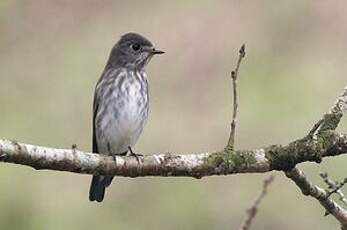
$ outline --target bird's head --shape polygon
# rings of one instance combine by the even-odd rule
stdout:
[[[121,67],[136,68],[143,68],[150,60],[154,55],[159,54],[163,54],[164,52],[159,50],[155,48],[149,40],[142,36],[136,33],[128,33],[123,35],[120,39],[115,45],[112,50],[110,56],[107,66]]]

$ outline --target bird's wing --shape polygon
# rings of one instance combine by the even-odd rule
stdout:
[[[119,70],[108,69],[110,70],[105,70],[102,75],[98,81],[96,85],[94,96],[93,107],[93,135],[92,133],[93,138],[92,142],[93,142],[92,146],[93,150],[93,153],[100,153],[97,145],[96,132],[96,116],[98,112],[101,103],[99,99],[101,98],[97,96],[100,94],[100,93],[98,89],[98,85],[103,84],[108,84],[103,80],[108,77],[110,78],[118,75],[119,74]]]
[[[93,110],[93,118],[92,123],[93,121],[92,139],[93,139],[92,142],[92,147],[93,153],[98,153],[98,149],[96,137],[96,132],[95,128],[96,116],[98,109],[98,103],[96,99],[96,95],[94,95]]]

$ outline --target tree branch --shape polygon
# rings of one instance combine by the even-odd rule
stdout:
[[[298,186],[303,194],[307,196],[310,196],[318,200],[322,206],[326,209],[326,211],[332,215],[340,222],[342,230],[346,230],[347,228],[347,211],[330,198],[328,193],[324,190],[318,186],[314,185],[308,181],[303,172],[298,169],[294,168],[294,169],[288,172],[286,172],[286,176],[294,181],[297,186]]]
[[[234,69],[231,73],[232,82],[233,96],[233,110],[231,126],[230,134],[228,143],[226,148],[233,150],[234,148],[235,139],[236,127],[236,121],[238,105],[237,88],[237,82],[239,70],[241,63],[242,60],[245,56],[246,55],[245,50],[245,44],[243,44],[240,49],[239,52],[239,57],[236,66],[235,71]]]
[[[200,178],[204,176],[221,175],[241,173],[256,173],[266,172],[274,170],[289,170],[299,163],[309,161],[319,162],[322,157],[334,156],[347,153],[347,136],[330,131],[326,131],[317,136],[317,139],[313,139],[305,138],[294,141],[289,144],[284,146],[278,145],[272,145],[264,148],[249,150],[240,150],[231,152],[224,150],[208,153],[186,154],[173,154],[169,153],[140,156],[140,163],[133,156],[115,156],[115,158],[103,155],[80,151],[76,149],[57,149],[53,148],[36,146],[7,140],[0,140],[0,161],[30,166],[36,169],[45,169],[74,172],[76,173],[109,175],[130,177],[151,176],[186,176]]]
[[[337,186],[333,191],[329,192],[326,191],[317,186],[314,185],[308,181],[303,172],[296,168],[293,168],[292,170],[285,172],[286,176],[295,182],[295,183],[300,189],[304,195],[313,197],[319,201],[322,206],[326,209],[326,213],[330,213],[340,222],[342,230],[347,230],[347,211],[337,204],[334,200],[330,198],[331,194],[339,190],[345,183],[341,183],[341,187]],[[330,111],[323,116],[313,127],[308,134],[307,139],[314,140],[319,140],[324,133],[336,133],[335,131],[343,115],[347,108],[347,87],[345,87],[343,92],[338,98],[336,102],[330,110]],[[325,183],[329,182],[326,177]]]

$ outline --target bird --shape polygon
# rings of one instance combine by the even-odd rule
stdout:
[[[149,104],[149,92],[147,75],[145,69],[150,60],[154,55],[163,54],[164,52],[154,47],[152,43],[146,38],[138,33],[130,32],[121,36],[119,40],[112,48],[107,62],[101,76],[97,82],[95,87],[93,105],[93,116],[92,145],[93,153],[103,154],[112,156],[119,155],[127,155],[128,152],[136,157],[138,156],[132,150],[142,132],[148,116]],[[89,192],[89,201],[103,202],[106,188],[112,183],[113,176],[103,175],[93,175]]]

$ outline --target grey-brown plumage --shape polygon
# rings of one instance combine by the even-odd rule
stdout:
[[[95,89],[93,111],[93,152],[102,154],[113,155],[125,155],[129,148],[133,147],[137,141],[142,131],[148,116],[149,101],[148,92],[148,85],[145,67],[153,56],[164,52],[155,49],[150,41],[138,34],[134,33],[129,33],[122,36],[112,49],[109,59]],[[90,201],[96,201],[101,202],[104,197],[106,187],[110,186],[113,176],[107,176],[95,175],[92,179],[89,195]]]

